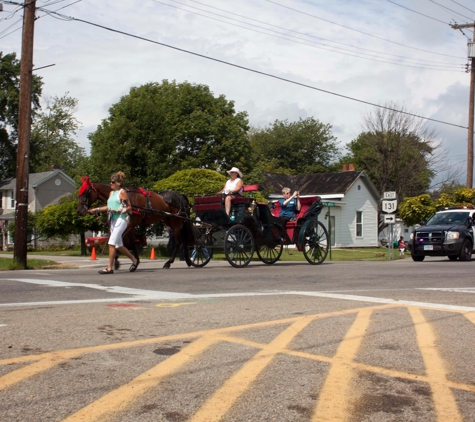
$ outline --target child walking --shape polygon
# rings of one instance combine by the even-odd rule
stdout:
[[[401,235],[398,242],[398,246],[400,253],[400,257],[404,257],[404,254],[406,246],[405,243],[403,235],[402,237]]]

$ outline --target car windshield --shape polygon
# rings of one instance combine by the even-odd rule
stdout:
[[[464,225],[467,223],[468,213],[464,212],[457,212],[449,212],[439,213],[434,215],[427,221],[426,225]]]

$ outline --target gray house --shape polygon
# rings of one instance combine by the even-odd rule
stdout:
[[[270,192],[269,201],[275,201],[283,198],[281,191],[283,187],[288,187],[293,191],[297,189],[302,197],[319,195],[327,206],[321,212],[319,219],[330,232],[332,247],[378,247],[378,204],[380,196],[377,190],[364,171],[355,171],[351,170],[334,173],[323,173],[292,175],[287,175],[268,173],[264,174],[266,181],[260,185]]]
[[[73,193],[77,189],[76,182],[59,169],[46,172],[29,174],[28,205],[28,211],[35,213],[41,210],[48,205],[57,204],[60,198]],[[0,247],[5,248],[12,244],[13,240],[9,235],[6,229],[9,224],[15,220],[16,178],[11,178],[0,182]]]

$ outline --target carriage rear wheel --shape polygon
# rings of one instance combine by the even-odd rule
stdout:
[[[251,261],[254,251],[254,242],[250,230],[243,225],[237,224],[230,228],[225,234],[224,249],[225,256],[228,262],[233,266],[237,268],[241,268],[247,266]]]
[[[279,260],[282,254],[283,250],[283,244],[281,238],[278,242],[271,241],[267,244],[261,245],[256,248],[257,254],[261,261],[268,265],[273,264]]]
[[[202,246],[188,245],[188,255],[190,258],[190,262],[193,267],[203,267],[209,263],[212,257],[213,253],[213,249]]]
[[[329,244],[328,243],[328,233],[324,225],[320,221],[314,220],[309,223],[304,232],[303,251],[305,258],[310,264],[315,265],[323,263],[328,253]]]

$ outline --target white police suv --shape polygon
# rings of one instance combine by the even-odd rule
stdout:
[[[415,261],[423,261],[426,256],[447,256],[451,260],[456,260],[467,261],[471,260],[474,244],[474,225],[475,209],[472,207],[447,207],[434,214],[431,218],[412,233],[408,245],[411,252],[412,259]]]

